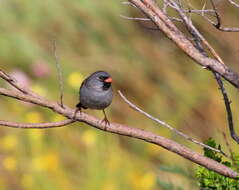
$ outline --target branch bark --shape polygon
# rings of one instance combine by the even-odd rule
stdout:
[[[68,120],[65,120],[57,122],[41,123],[22,123],[12,122],[8,121],[0,120],[0,125],[13,128],[17,128],[32,129],[42,129],[51,128],[62,127],[75,122],[75,121],[71,119],[66,119]]]
[[[135,6],[143,12],[147,17],[151,19],[160,30],[164,32],[169,39],[170,39],[192,59],[198,64],[219,74],[234,86],[239,89],[239,74],[230,69],[229,67],[221,63],[215,59],[210,58],[202,54],[191,42],[174,24],[161,9],[157,6],[155,2],[151,0],[129,0],[129,2]]]
[[[200,154],[195,152],[184,146],[164,137],[155,134],[147,131],[130,126],[120,124],[116,123],[111,123],[108,125],[106,125],[96,118],[92,116],[82,112],[76,114],[74,118],[77,121],[85,123],[95,128],[108,132],[130,137],[142,140],[160,146],[165,149],[176,154],[185,158],[191,161],[225,176],[232,178],[236,178],[239,174],[226,166],[208,158]],[[0,95],[2,95],[16,99],[24,102],[28,102],[40,106],[47,108],[71,120],[73,117],[76,110],[72,109],[65,105],[64,104],[62,108],[58,103],[49,101],[41,97],[38,98],[34,96],[29,95],[27,92],[23,93],[16,90],[9,90],[4,88],[0,88]],[[22,125],[19,122],[18,125]],[[1,124],[4,125],[3,121]],[[39,125],[38,123],[34,125]],[[23,127],[25,124],[22,124]]]

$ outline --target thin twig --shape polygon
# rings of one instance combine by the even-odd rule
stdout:
[[[194,9],[184,10],[182,9],[183,12],[188,13],[198,13],[202,14],[209,13],[214,13],[214,10],[208,9],[201,9],[203,10],[198,9]]]
[[[168,16],[169,19],[173,21],[182,22],[183,22],[183,20],[179,18],[175,17],[172,17]]]
[[[148,21],[152,22],[152,20],[148,18],[133,17],[123,16],[125,15],[119,15],[121,18],[129,20],[133,20],[144,21]],[[183,20],[175,17],[168,17],[169,19],[175,21],[179,22],[183,22]],[[157,30],[159,30],[158,27]],[[156,29],[155,27],[154,29]]]
[[[8,121],[0,120],[0,125],[3,126],[12,128],[16,128],[33,129],[42,129],[51,128],[62,127],[70,124],[75,122],[75,121],[71,119],[67,119],[67,120],[57,122],[41,123],[22,123],[12,122]]]
[[[151,21],[151,19],[147,18],[131,17],[125,16],[123,15],[119,15],[121,18],[129,20],[134,20],[147,21]]]
[[[219,14],[217,8],[214,3],[213,0],[210,0],[212,6],[214,10],[215,15],[217,19],[217,24],[213,26],[217,27],[215,28],[220,28],[221,26],[221,19]]]
[[[205,10],[206,6],[206,0],[203,5],[202,10]],[[204,16],[204,12],[202,12],[202,16]]]
[[[56,40],[54,40],[53,43],[53,48],[55,60],[56,65],[57,69],[57,73],[59,85],[60,91],[60,104],[63,109],[63,95],[64,87],[63,83],[62,70],[60,64],[59,56],[57,54]]]
[[[236,7],[239,8],[239,4],[235,3],[233,0],[229,0],[227,1]]]
[[[167,14],[167,9],[169,5],[167,1],[165,0],[164,0],[163,7],[162,9],[165,14]]]
[[[124,1],[120,3],[123,5],[129,5],[135,8],[137,8],[133,3],[126,1],[128,2]]]
[[[219,30],[225,32],[239,32],[239,28],[237,27],[219,27],[221,28],[216,28]]]
[[[178,130],[174,128],[165,122],[160,120],[159,119],[154,117],[148,113],[144,111],[131,102],[124,96],[120,90],[118,90],[118,92],[122,99],[132,108],[140,113],[144,115],[150,119],[156,122],[172,131],[178,135],[188,140],[205,148],[207,148],[214,151],[222,154],[227,157],[229,156],[224,153],[224,152],[218,149],[211,147],[196,140],[192,138]]]

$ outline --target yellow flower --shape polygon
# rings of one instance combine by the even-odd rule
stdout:
[[[43,118],[41,114],[38,112],[35,111],[27,113],[25,117],[25,121],[29,123],[41,123],[43,122]],[[29,137],[30,139],[37,142],[41,142],[40,141],[45,132],[44,130],[30,130],[28,131]]]
[[[153,144],[149,144],[148,143],[147,148],[149,151],[149,153],[156,156],[156,155],[160,155],[159,154],[162,150],[159,148],[160,147]]]
[[[33,185],[33,177],[31,175],[27,174],[23,175],[23,176],[21,180],[21,183],[23,187],[28,188],[32,187]]]
[[[130,183],[132,184],[133,188],[133,189],[144,190],[149,190],[153,189],[153,188],[156,183],[156,176],[153,172],[149,172],[144,174],[142,174],[138,172],[132,172],[128,174],[128,178]]]
[[[61,115],[57,114],[53,116],[52,121],[52,122],[56,122],[61,121],[67,119]]]
[[[17,144],[16,136],[12,135],[8,135],[4,137],[3,136],[2,143],[2,147],[7,150],[11,150],[15,148]]]
[[[49,153],[45,155],[37,157],[32,160],[32,167],[37,171],[51,170],[55,170],[58,169],[59,163],[58,155],[56,153],[52,152],[50,153]]]
[[[87,130],[82,134],[82,138],[81,138],[84,143],[88,146],[93,146],[95,144],[96,140],[97,137],[95,132],[92,130]]]
[[[45,130],[37,130],[31,129],[33,130],[28,130],[28,134],[27,132],[29,138],[31,142],[31,143],[35,143],[31,146],[34,147],[38,147],[38,149],[40,145],[41,146],[43,139],[43,138],[45,134]],[[36,152],[38,151],[36,150],[35,150]]]
[[[105,186],[104,184],[102,190],[114,190],[115,188],[115,184],[111,181],[107,182],[106,182]]]
[[[134,187],[131,189],[138,189],[139,187],[139,182],[138,182],[140,178],[140,176],[139,172],[135,171],[133,172],[129,172],[128,175],[128,179],[129,183]]]
[[[45,170],[45,164],[42,156],[37,157],[33,158],[32,163],[32,168],[37,171],[41,171]]]
[[[52,152],[48,154],[44,157],[44,161],[47,169],[50,170],[56,170],[58,168],[59,164],[59,159],[57,153]]]
[[[9,108],[13,110],[11,111],[14,113],[16,113],[20,115],[25,109],[24,110],[22,106],[19,106],[19,104],[10,104],[11,107]]]
[[[41,86],[37,84],[35,84],[31,87],[32,89],[32,91],[37,93],[38,94],[42,96],[46,96],[47,94],[46,90]]]
[[[146,173],[141,177],[140,184],[141,189],[148,190],[152,189],[156,183],[156,176],[153,172],[150,172]]]
[[[26,122],[33,123],[39,123],[43,122],[43,120],[42,115],[38,112],[37,112],[33,111],[35,112],[30,112],[26,114],[25,118]]]
[[[14,171],[16,168],[16,159],[14,157],[8,156],[10,157],[7,157],[4,159],[2,163],[3,163],[3,166],[6,170],[10,171]]]
[[[83,75],[77,72],[72,72],[69,76],[67,80],[67,81],[69,85],[70,86],[75,89],[78,89],[79,88],[81,83],[82,83],[83,79]]]

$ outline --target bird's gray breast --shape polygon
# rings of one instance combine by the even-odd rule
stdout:
[[[113,94],[112,92],[112,88],[110,87],[109,89],[105,90],[94,89],[90,89],[85,86],[80,90],[80,101],[83,106],[87,108],[94,109],[104,109],[110,105],[112,101]]]

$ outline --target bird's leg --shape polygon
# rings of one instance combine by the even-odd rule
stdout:
[[[82,106],[80,102],[79,104],[76,105],[76,108],[72,119],[75,120],[76,120],[76,116],[79,110],[81,114],[81,110]]]
[[[110,125],[109,119],[108,121],[104,108],[103,110],[104,115],[104,119],[100,122],[104,122],[105,123],[105,127],[108,125]]]
[[[72,120],[76,120],[76,116],[79,110],[81,114],[81,109],[77,107],[74,112],[74,114]]]

